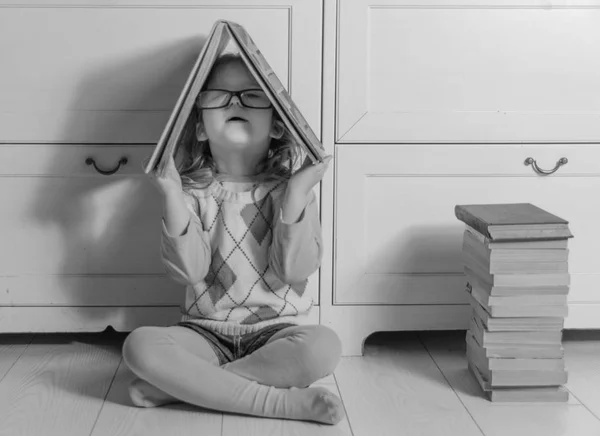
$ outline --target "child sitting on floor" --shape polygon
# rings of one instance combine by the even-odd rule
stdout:
[[[149,407],[180,401],[215,410],[267,417],[315,421],[330,424],[337,424],[345,416],[340,398],[323,388],[308,385],[332,373],[340,360],[341,344],[335,332],[326,326],[307,324],[307,316],[314,302],[305,291],[308,277],[319,268],[322,257],[322,237],[314,187],[322,179],[332,157],[313,165],[306,161],[298,171],[293,171],[299,155],[299,148],[275,112],[271,103],[238,55],[226,54],[218,59],[196,103],[196,129],[194,141],[187,145],[187,157],[178,170],[172,157],[164,177],[151,173],[150,177],[162,194],[164,208],[161,253],[167,271],[174,280],[186,285],[186,298],[181,321],[177,325],[139,327],[129,334],[123,346],[123,359],[137,377],[129,387],[131,399],[136,406]]]

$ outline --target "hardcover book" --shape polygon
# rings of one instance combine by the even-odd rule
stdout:
[[[567,221],[540,208],[530,203],[512,203],[508,204],[489,204],[455,205],[455,216],[460,220],[490,240],[496,241],[542,240],[565,239],[572,237]]]
[[[198,57],[157,144],[144,169],[145,174],[155,170],[158,175],[162,175],[171,156],[175,156],[180,145],[186,138],[185,132],[194,131],[190,127],[190,117],[199,93],[202,89],[217,58],[231,42],[237,47],[241,57],[254,77],[265,92],[284,123],[296,141],[303,149],[312,162],[322,162],[326,154],[322,145],[280,81],[246,30],[238,24],[227,20],[217,20],[213,26],[206,42]]]

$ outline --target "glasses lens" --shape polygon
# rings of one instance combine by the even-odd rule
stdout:
[[[265,92],[261,90],[246,90],[241,95],[242,103],[247,106],[253,108],[269,108],[271,105],[271,103],[267,96]]]
[[[227,91],[215,90],[208,90],[200,93],[198,99],[198,106],[203,109],[219,108],[225,106],[229,97],[229,93]]]

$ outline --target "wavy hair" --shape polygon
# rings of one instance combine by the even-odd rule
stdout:
[[[197,125],[202,122],[201,111],[195,104],[181,135],[177,149],[183,158],[177,167],[181,177],[184,191],[193,188],[203,188],[211,184],[217,172],[216,164],[213,159],[208,140],[201,141],[197,140],[196,131]],[[260,182],[288,180],[298,164],[301,157],[301,150],[290,132],[284,124],[276,110],[273,110],[273,120],[280,123],[283,128],[283,135],[279,139],[271,138],[267,154],[258,164],[257,171]],[[220,56],[216,61],[205,83],[209,83],[218,67],[238,62],[246,68],[244,61],[238,54],[228,53]]]

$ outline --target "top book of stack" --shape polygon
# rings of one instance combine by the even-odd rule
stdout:
[[[152,155],[144,168],[144,172],[148,173],[155,170],[158,175],[163,175],[170,157],[175,155],[180,144],[188,138],[182,132],[194,131],[189,126],[191,113],[199,93],[202,89],[216,60],[230,42],[237,46],[241,57],[257,82],[265,92],[284,123],[296,141],[304,150],[312,162],[322,162],[326,154],[324,148],[258,48],[244,28],[236,23],[224,20],[217,20],[213,26],[206,42],[198,57]]]
[[[535,241],[556,240],[567,239],[573,237],[568,225],[568,221],[558,217],[530,203],[514,203],[506,204],[455,205],[455,216],[461,221],[484,236],[489,243],[502,242]]]

